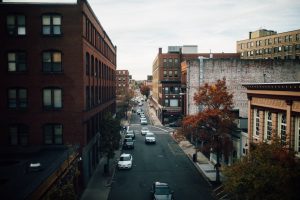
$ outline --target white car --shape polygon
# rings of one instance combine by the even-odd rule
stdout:
[[[132,163],[133,159],[131,154],[129,154],[123,153],[123,155],[122,153],[118,162],[118,169],[131,169],[132,167]]]
[[[147,125],[148,123],[146,119],[147,118],[141,118],[141,122],[140,120],[141,125]]]
[[[142,127],[141,131],[141,135],[146,135],[149,131],[150,130],[146,127]]]
[[[148,143],[156,143],[156,137],[155,139],[154,133],[150,132],[148,132],[145,137],[145,141],[146,145]]]

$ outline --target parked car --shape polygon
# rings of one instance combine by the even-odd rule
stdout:
[[[142,118],[140,122],[142,126],[143,125],[147,125],[148,123],[147,119],[146,118]]]
[[[134,142],[132,138],[130,137],[128,137],[124,139],[123,144],[123,149],[134,149]]]
[[[142,127],[141,131],[141,135],[146,135],[149,131],[148,127]]]
[[[158,200],[174,200],[174,192],[172,191],[167,183],[155,182],[152,184],[151,193],[151,199]]]
[[[146,144],[151,143],[156,143],[156,139],[153,133],[152,132],[148,132],[147,134],[146,132],[145,138],[145,142]]]
[[[134,130],[127,130],[125,137],[128,136],[129,136],[133,139],[135,139],[135,134]]]
[[[123,155],[122,153],[118,162],[118,169],[130,169],[132,168],[132,164],[133,158],[131,154],[127,154],[123,153]]]

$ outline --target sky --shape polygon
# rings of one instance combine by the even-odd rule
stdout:
[[[236,52],[236,41],[240,40],[247,39],[250,31],[254,31],[262,28],[276,31],[279,33],[293,30],[300,29],[300,0],[88,0],[91,7],[113,43],[117,48],[117,69],[128,69],[134,80],[145,80],[148,75],[152,75],[152,65],[154,60],[158,53],[158,48],[163,48],[163,52],[167,52],[167,46],[198,45],[198,53],[217,53],[219,52],[232,53]],[[66,2],[74,2],[74,0],[63,0]]]

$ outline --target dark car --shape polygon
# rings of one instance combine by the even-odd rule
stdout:
[[[172,191],[167,183],[155,182],[152,184],[151,193],[151,198],[155,200],[174,200],[173,191]]]
[[[126,138],[125,137],[123,144],[123,149],[134,149],[134,142],[132,138],[130,137]]]

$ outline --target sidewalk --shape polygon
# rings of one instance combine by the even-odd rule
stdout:
[[[121,153],[121,147],[122,149],[121,145],[119,150],[115,151],[115,155],[114,158],[110,159],[109,167],[109,171],[108,175],[104,174],[104,166],[107,162],[107,158],[105,157],[101,158],[101,159],[96,169],[91,178],[80,199],[83,200],[107,200],[113,180],[117,163]],[[129,124],[127,120],[122,120],[121,123],[122,126],[125,125],[127,126]]]

